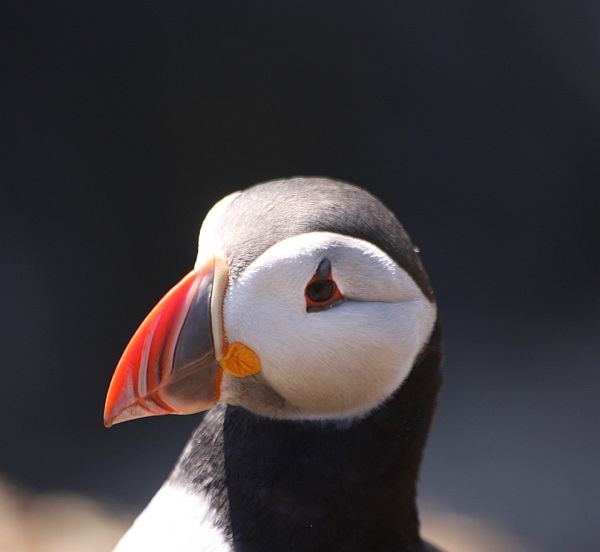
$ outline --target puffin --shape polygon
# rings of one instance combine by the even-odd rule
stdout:
[[[104,415],[105,426],[141,417],[205,412],[169,477],[116,546],[115,552],[334,552],[432,552],[437,550],[421,538],[416,500],[419,469],[441,382],[442,338],[436,301],[418,250],[394,214],[368,191],[352,184],[324,177],[297,177],[264,182],[224,197],[211,208],[201,226],[195,267],[161,299],[133,335],[116,367],[107,394]]]

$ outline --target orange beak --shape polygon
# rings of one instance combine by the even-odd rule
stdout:
[[[143,321],[126,348],[113,375],[106,399],[104,415],[104,424],[109,427],[115,423],[142,417],[166,414],[188,414],[202,411],[211,407],[219,400],[222,371],[218,364],[215,352],[215,342],[220,347],[221,328],[213,328],[212,319],[220,321],[220,316],[213,318],[213,310],[220,312],[224,286],[222,269],[215,283],[215,259],[211,258],[206,264],[192,271],[170,290]]]

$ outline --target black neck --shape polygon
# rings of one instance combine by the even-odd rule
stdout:
[[[402,386],[387,403],[364,419],[344,428],[332,423],[277,421],[255,415],[240,407],[218,407],[209,413],[192,438],[192,444],[183,455],[172,477],[180,482],[204,490],[219,511],[219,518],[229,520],[228,530],[238,551],[276,551],[353,550],[419,552],[422,548],[416,504],[416,482],[422,454],[434,409],[440,381],[441,337],[437,328],[426,351]]]

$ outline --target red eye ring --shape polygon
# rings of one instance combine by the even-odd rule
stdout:
[[[336,283],[333,279],[331,272],[331,266],[328,260],[324,259],[319,266],[315,274],[308,283],[305,289],[306,308],[307,312],[316,312],[330,308],[341,302],[344,298]]]

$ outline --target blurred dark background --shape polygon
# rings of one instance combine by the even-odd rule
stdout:
[[[2,375],[0,475],[36,490],[68,489],[134,508],[145,503],[166,476],[199,417],[168,417],[132,422],[107,431],[102,425],[103,400],[114,366],[134,329],[159,297],[193,265],[199,224],[212,204],[227,193],[267,179],[302,174],[330,175],[366,186],[394,209],[420,248],[438,294],[446,335],[445,385],[421,476],[420,497],[493,520],[544,551],[597,551],[600,538],[599,339],[600,2],[516,1],[492,3],[465,0],[451,3],[251,2],[72,2],[4,5],[1,27],[1,203]]]

